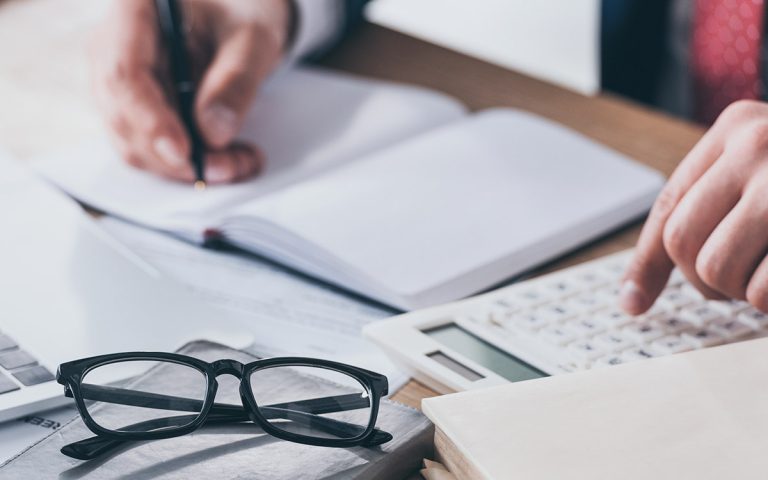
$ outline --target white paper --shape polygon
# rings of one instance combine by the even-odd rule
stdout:
[[[0,464],[5,463],[31,445],[36,443],[60,428],[68,421],[78,414],[74,407],[63,407],[61,408],[29,415],[16,420],[0,423]]]
[[[401,85],[317,69],[297,68],[276,73],[259,94],[239,135],[264,150],[267,161],[265,169],[258,177],[233,185],[210,186],[205,192],[197,192],[187,184],[167,180],[126,165],[105,137],[73,151],[62,152],[37,160],[33,164],[41,173],[76,198],[107,212],[161,229],[200,231],[213,226],[230,205],[239,205],[336,165],[352,161],[365,154],[463,116],[465,108],[453,98],[421,88]]]
[[[374,0],[367,10],[368,18],[374,22],[514,70],[520,71],[589,95],[596,93],[600,86],[599,48],[600,8],[599,0]]]
[[[362,367],[388,375],[391,393],[403,385],[409,378],[372,344],[362,337],[361,330],[367,323],[393,315],[391,311],[376,307],[337,292],[326,286],[300,277],[262,260],[249,256],[207,250],[106,216],[100,223],[112,235],[157,269],[187,286],[192,293],[223,309],[235,309],[246,312],[253,319],[252,326],[257,340],[250,351],[258,355],[277,356],[289,355],[326,358]]]
[[[315,245],[374,282],[410,300],[409,305],[423,306],[441,303],[472,294],[564,252],[646,212],[664,181],[660,174],[549,121],[522,112],[502,109],[485,111],[375,153],[366,158],[270,195],[248,210],[251,217],[265,219],[300,238],[309,239]],[[240,208],[244,215],[249,206]]]

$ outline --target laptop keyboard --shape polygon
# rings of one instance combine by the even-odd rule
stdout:
[[[54,376],[48,369],[41,365],[31,354],[20,348],[18,344],[12,338],[5,334],[0,333],[0,394],[12,392],[20,389],[54,380]]]

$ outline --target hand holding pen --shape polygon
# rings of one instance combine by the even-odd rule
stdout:
[[[96,37],[94,71],[97,97],[119,150],[125,161],[132,165],[172,179],[191,183],[201,176],[210,184],[234,182],[257,174],[263,164],[263,156],[255,146],[233,141],[260,83],[279,62],[288,33],[290,10],[287,0],[264,0],[257,2],[236,2],[232,0],[187,0],[175,1],[181,8],[188,73],[193,88],[190,95],[179,92],[179,71],[174,71],[171,52],[161,29],[158,5],[155,0],[138,0],[129,2],[114,2],[109,19]],[[197,172],[193,167],[193,155],[197,150],[197,162],[206,168]]]

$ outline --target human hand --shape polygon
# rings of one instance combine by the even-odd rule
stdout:
[[[183,0],[184,20],[188,29],[187,38],[193,72],[198,81],[195,111],[197,124],[208,148],[206,156],[206,178],[209,183],[225,183],[244,179],[258,172],[263,163],[263,155],[255,146],[233,141],[260,84],[279,61],[288,36],[291,14],[288,0]],[[195,179],[189,160],[191,145],[175,106],[166,52],[162,44],[154,0],[115,0],[110,15],[96,36],[93,50],[94,80],[97,99],[119,151],[125,161],[132,165],[175,180],[191,182]]]
[[[768,104],[754,101],[740,101],[729,106],[681,163],[659,196],[642,231],[633,259],[625,275],[620,300],[622,307],[630,314],[640,314],[650,308],[664,287],[674,266],[678,267],[695,287],[707,298],[748,300],[755,308],[768,312],[768,155]]]

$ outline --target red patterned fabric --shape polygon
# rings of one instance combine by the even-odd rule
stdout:
[[[763,89],[760,73],[760,58],[765,0],[695,0],[695,8],[692,31],[691,62],[694,87],[696,119],[704,123],[711,124],[729,103],[741,99],[759,99]]]

